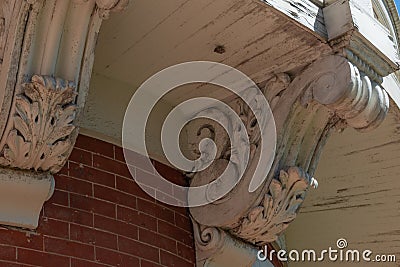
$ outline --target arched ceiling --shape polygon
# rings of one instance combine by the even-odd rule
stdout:
[[[220,62],[239,69],[261,84],[274,73],[286,72],[292,73],[313,61],[322,55],[330,53],[331,49],[324,39],[313,31],[300,25],[270,6],[261,1],[247,0],[134,0],[124,13],[113,16],[103,23],[98,40],[94,68],[89,96],[82,125],[83,131],[119,143],[121,134],[122,121],[126,106],[137,88],[148,78],[163,69],[172,65],[189,61],[211,61]],[[217,87],[192,85],[181,88],[165,98],[161,110],[165,110],[188,98],[196,96],[209,96],[219,98],[227,98],[226,92]],[[316,28],[321,22],[321,14],[314,13]],[[222,51],[215,48],[219,46],[223,46]]]
[[[247,0],[136,0],[131,2],[128,8],[124,13],[113,16],[103,23],[98,39],[95,61],[88,101],[85,107],[84,118],[81,124],[82,132],[117,144],[121,142],[122,123],[125,111],[130,99],[140,85],[147,79],[162,69],[180,63],[191,61],[211,61],[220,62],[236,68],[248,75],[261,86],[272,74],[284,72],[294,74],[308,64],[325,54],[333,53],[324,36],[324,22],[321,8],[316,7],[316,13],[306,17],[314,17],[314,23],[303,19],[294,20],[261,1]],[[150,124],[149,132],[159,132],[163,116],[176,105],[187,99],[199,96],[206,96],[222,99],[227,97],[227,91],[214,86],[200,86],[195,84],[182,87],[165,97],[157,109],[154,123]],[[375,5],[383,6],[396,34],[396,39],[399,40],[400,24],[394,0],[374,0]],[[390,80],[392,87],[398,87],[397,80]]]

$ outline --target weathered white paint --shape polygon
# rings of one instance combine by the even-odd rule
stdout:
[[[324,7],[324,0],[310,0],[310,1],[319,7],[322,7],[320,8]]]
[[[206,60],[224,63],[237,68],[254,79],[256,83],[262,83],[274,73],[288,72],[293,73],[323,55],[331,52],[330,46],[314,34],[272,7],[258,1],[250,0],[220,1],[166,0],[161,2],[157,0],[138,0],[127,11],[111,18],[103,23],[96,50],[96,58],[92,83],[87,104],[85,108],[85,116],[81,126],[90,132],[107,134],[117,141],[121,138],[121,124],[127,103],[138,87],[149,77],[166,67],[179,63],[196,60]],[[187,99],[199,96],[206,96],[222,99],[228,97],[225,90],[215,86],[188,85],[179,88],[164,99],[166,103],[173,106]],[[226,51],[223,55],[213,52],[217,45],[224,45]]]
[[[343,37],[343,42],[349,42],[347,49],[351,50],[356,55],[371,66],[379,75],[386,76],[398,69],[398,65],[400,61],[398,54],[396,43],[393,41],[394,37],[390,31],[386,28],[357,2],[352,0],[338,1],[324,8],[324,16],[329,39],[330,41]]]
[[[308,195],[296,220],[286,231],[286,238],[288,249],[314,249],[318,251],[331,247],[335,248],[337,239],[346,238],[349,244],[349,249],[372,250],[375,254],[396,254],[399,260],[400,256],[400,236],[399,229],[400,207],[400,188],[399,183],[400,163],[400,111],[394,107],[385,122],[377,129],[371,133],[363,134],[357,133],[350,129],[346,130],[342,133],[334,133],[329,140],[322,155],[320,163],[315,176],[319,181],[319,189]],[[290,263],[290,266],[370,266],[365,263],[360,264],[341,262],[331,263],[327,261],[314,265],[310,263]],[[387,265],[374,264],[380,266],[394,266],[397,264]]]
[[[323,38],[327,38],[327,33],[325,28],[322,10],[318,5],[314,4],[314,1],[304,0],[259,0],[265,3],[272,6],[284,14],[296,21],[301,25],[309,29],[313,33],[315,33]]]
[[[373,16],[372,0],[357,0],[357,4],[365,10],[369,15]],[[327,6],[340,1],[341,0],[324,0],[324,5]],[[376,0],[379,1],[381,0]]]
[[[265,186],[250,195],[247,184],[250,175],[229,197],[214,205],[222,204],[225,217],[219,225],[206,226],[225,234],[229,232],[250,242],[263,243],[271,241],[293,220],[298,210],[297,205],[305,194],[306,182],[297,196],[284,191],[283,186],[271,181],[278,172],[289,166],[300,166],[298,177],[309,178],[304,171],[313,173],[318,157],[331,128],[345,120],[349,126],[364,130],[377,126],[387,114],[387,101],[385,93],[376,84],[372,89],[369,77],[358,73],[357,67],[375,67],[380,75],[392,73],[397,67],[397,55],[386,29],[372,18],[370,6],[363,0],[364,10],[352,1],[338,2],[327,7],[330,41],[346,34],[350,41],[339,44],[356,53],[369,49],[356,67],[340,56],[326,56],[333,53],[327,42],[321,6],[305,0],[263,0],[205,1],[185,0],[143,1],[136,2],[127,14],[105,24],[97,51],[98,56],[95,71],[100,79],[93,84],[92,105],[87,105],[86,114],[97,114],[86,120],[86,128],[118,138],[125,104],[139,85],[151,75],[170,65],[191,60],[207,60],[223,62],[239,69],[261,84],[278,73],[287,80],[283,87],[271,93],[279,134],[279,148],[273,170],[268,175]],[[22,2],[18,7],[25,16],[17,16],[19,24],[19,39],[10,35],[14,46],[11,54],[18,60],[14,63],[10,57],[1,67],[2,72],[13,73],[17,80],[11,80],[2,91],[1,100],[7,102],[7,117],[15,116],[18,107],[7,98],[7,94],[18,100],[18,94],[23,93],[21,84],[32,74],[45,72],[50,75],[61,77],[60,81],[73,80],[78,86],[77,107],[84,107],[94,56],[94,48],[102,19],[108,16],[110,9],[126,5],[127,1],[111,0]],[[19,171],[12,172],[21,178],[18,183],[7,174],[13,170],[4,169],[3,190],[16,187],[13,197],[30,188],[36,195],[29,198],[36,198],[30,209],[34,214],[26,215],[27,211],[7,193],[1,207],[6,217],[3,223],[34,228],[41,205],[52,191],[52,178],[45,173],[37,179],[37,173],[30,172],[30,181]],[[164,114],[183,99],[203,94],[224,98],[228,97],[223,90],[208,86],[193,85],[179,89],[175,95],[169,95],[156,112],[148,132],[154,158],[163,153],[157,147]],[[230,240],[206,257],[201,259],[213,266],[230,265],[233,258],[239,266],[252,265],[255,259],[248,249],[249,245],[227,235]],[[287,212],[287,206],[281,206],[268,213],[266,203],[281,203],[272,198],[289,198],[291,212],[283,222],[263,223],[272,217],[281,215],[277,211]],[[1,127],[6,131],[1,140],[2,144],[8,143],[8,137],[18,123],[3,118]],[[212,212],[199,212],[195,218],[205,224],[213,224],[202,217]],[[257,158],[258,139],[254,137],[252,157]],[[224,52],[215,53],[216,46],[224,46]],[[276,231],[267,235],[268,227],[277,227]],[[345,16],[345,21],[336,21],[339,14]],[[363,86],[348,86],[352,80]],[[248,117],[245,125],[253,125]],[[19,20],[28,18],[26,25]],[[37,180],[44,182],[36,188]],[[369,33],[377,30],[377,37]],[[200,242],[215,241],[209,238]],[[290,83],[290,76],[297,77]],[[17,210],[15,217],[10,210]],[[72,149],[72,141],[67,148]],[[4,55],[2,46],[0,53]]]
[[[396,75],[394,74],[392,74],[383,78],[383,82],[382,84],[383,88],[387,91],[391,98],[394,102],[398,109],[399,108],[400,110],[400,92],[399,87],[400,89],[400,84]]]

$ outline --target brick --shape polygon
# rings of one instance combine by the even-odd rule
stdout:
[[[15,261],[16,259],[16,249],[17,248],[3,245],[0,245],[0,259],[2,260],[11,261]]]
[[[193,263],[191,263],[177,256],[165,251],[160,251],[160,258],[162,266],[171,267],[194,267]]]
[[[188,182],[183,174],[177,170],[171,167],[156,161],[154,162],[154,166],[158,173],[164,177],[164,178],[173,183],[182,186],[187,186],[189,185]]]
[[[121,148],[89,137],[80,137],[80,141],[74,149],[66,166],[56,177],[56,189],[54,195],[45,205],[42,211],[37,235],[6,229],[0,229],[0,261],[0,267],[42,266],[95,267],[125,266],[130,267],[193,266],[194,253],[191,223],[185,208],[171,207],[157,201],[142,190],[127,171]],[[181,183],[181,174],[168,166],[154,162],[159,172],[166,178],[175,183]],[[135,160],[131,160],[140,175],[144,174],[152,176],[152,166],[146,165],[145,158],[132,152]],[[91,166],[94,160],[96,166]]]
[[[88,182],[82,180],[76,179],[61,175],[57,175],[56,174],[55,179],[57,186],[57,188],[68,192],[73,192],[79,194],[88,196],[92,196],[93,195],[92,188],[92,184]]]
[[[118,252],[96,247],[96,260],[99,262],[107,264],[114,266],[125,267],[129,267],[140,266],[139,263],[139,259],[136,257],[123,254],[122,254]]]
[[[75,144],[75,147],[96,153],[102,155],[113,158],[114,156],[114,152],[113,145],[104,141],[90,137],[83,135],[79,135]]]
[[[187,216],[177,213],[175,213],[175,225],[180,228],[191,233],[193,232],[193,229],[191,219],[190,221],[189,216]]]
[[[50,205],[48,204],[52,203],[65,206],[69,206],[68,193],[69,192],[61,191],[56,189],[54,192],[51,198],[44,204],[46,205]],[[57,182],[56,184],[56,188],[57,188]]]
[[[70,205],[72,208],[76,208],[82,210],[83,210],[97,214],[100,214],[106,216],[115,218],[116,216],[116,208],[115,204],[92,198],[74,194],[70,194]]]
[[[98,263],[84,260],[71,258],[71,267],[105,267],[108,265],[105,265]]]
[[[70,265],[70,261],[68,257],[65,257],[57,255],[41,252],[32,250],[28,250],[19,248],[18,250],[17,257],[18,257],[17,261],[23,263],[40,266],[45,267],[69,267]]]
[[[3,228],[1,229],[0,230],[0,244],[4,244],[12,246],[20,247],[29,248],[37,250],[43,250],[43,236],[41,235],[31,234],[20,231],[10,230]]]
[[[97,246],[109,248],[113,249],[117,249],[117,236],[113,234],[87,227],[74,224],[70,224],[70,236],[71,240],[73,240]]]
[[[188,208],[177,206],[168,206],[171,210],[175,211],[175,212],[187,217],[189,217],[189,213]],[[163,203],[161,203],[157,201],[155,202],[160,205],[166,205]]]
[[[52,219],[50,218],[43,218],[43,216],[39,224],[37,231],[38,232],[44,235],[68,239],[69,237],[69,224],[66,222],[61,221]]]
[[[159,249],[157,248],[152,247],[143,243],[123,237],[120,236],[118,239],[120,251],[133,255],[153,261],[158,262],[159,262]]]
[[[139,231],[139,241],[140,241],[168,251],[175,254],[177,253],[177,250],[176,241],[172,239],[162,236],[154,232],[149,231],[145,229],[140,228]]]
[[[63,175],[69,175],[69,165],[68,160],[65,164],[58,173],[58,174]]]
[[[163,235],[170,237],[189,246],[193,246],[193,239],[192,234],[189,233],[169,223],[159,220],[158,221],[158,232]]]
[[[72,151],[70,157],[69,156],[69,161],[71,161],[84,164],[90,166],[92,166],[92,153],[75,147]]]
[[[162,267],[162,265],[156,264],[157,263],[147,261],[142,259],[141,261],[141,265],[139,266],[144,267]]]
[[[59,220],[90,226],[93,226],[93,214],[83,211],[71,208],[68,208],[52,204],[50,205],[46,205],[44,209],[44,213],[46,217],[53,218]]]
[[[69,164],[70,166],[69,175],[76,178],[92,182],[98,184],[100,184],[111,187],[115,187],[115,175],[111,173],[105,172],[101,170],[95,169],[84,165],[80,165],[75,163],[71,163]]]
[[[112,219],[105,217],[97,215],[95,215],[94,220],[94,224],[96,228],[104,230],[113,233],[117,234],[133,239],[137,239],[138,237],[138,227],[130,224]]]
[[[171,210],[161,205],[151,202],[137,198],[137,208],[138,210],[143,212],[144,213],[163,220],[171,222],[174,222],[174,212]]]
[[[119,146],[114,146],[114,159],[122,162],[125,162],[124,151],[123,153],[123,148]]]
[[[128,223],[136,225],[150,230],[157,231],[157,219],[144,213],[136,210],[130,209],[125,207],[117,206],[117,219],[120,220],[124,221]]]
[[[94,247],[89,245],[84,244],[71,241],[53,238],[49,237],[45,237],[44,239],[44,243],[45,251],[73,257],[85,259],[90,260],[94,260]]]
[[[0,266],[3,267],[28,267],[28,266],[29,265],[23,265],[18,263],[14,263],[2,261],[0,259]],[[29,266],[29,267],[31,267],[31,265]]]
[[[130,178],[120,177],[122,176],[116,176],[116,188],[129,194],[154,202],[154,198],[149,195],[141,189],[134,179]]]
[[[102,170],[117,174],[121,176],[129,178],[132,177],[126,164],[98,155],[93,155],[93,166]]]
[[[94,196],[97,198],[102,199],[118,204],[134,208],[136,208],[136,197],[113,189],[98,185],[94,185]]]
[[[189,246],[191,247],[185,245],[178,242],[177,245],[177,255],[191,262],[195,262],[195,252],[193,248],[193,247]]]
[[[163,177],[159,177],[158,175],[154,174],[138,169],[136,171],[136,181],[145,185],[148,187],[153,188],[159,191],[163,192],[168,195],[172,195],[173,191],[173,187],[172,184],[164,180]]]
[[[178,198],[174,193],[170,193],[166,194],[165,192],[157,191],[155,192],[157,201],[156,202],[163,205],[166,205],[161,203],[170,203],[168,204],[174,206],[178,205],[178,206],[182,204],[180,203],[185,203],[187,199],[187,195],[186,193],[182,193],[180,197],[179,195]]]
[[[115,159],[122,162],[126,163],[126,164],[134,166],[143,170],[145,170],[152,173],[154,172],[154,167],[152,161],[140,154],[131,150],[125,150],[126,158],[121,147],[115,147]]]

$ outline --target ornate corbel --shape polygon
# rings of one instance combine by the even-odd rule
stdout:
[[[29,228],[37,228],[39,214],[43,204],[52,194],[55,182],[52,175],[63,167],[73,148],[78,132],[79,119],[88,91],[94,56],[94,51],[101,23],[111,12],[120,11],[127,7],[129,0],[68,0],[62,1],[24,0],[8,0],[0,2],[0,179],[0,224]]]
[[[226,196],[205,206],[190,208],[191,214],[200,234],[205,230],[207,239],[206,247],[202,238],[196,238],[198,266],[210,266],[207,262],[215,262],[223,249],[225,240],[232,238],[254,253],[258,247],[275,241],[296,217],[310,187],[315,187],[317,182],[313,177],[321,152],[332,130],[340,130],[346,127],[351,127],[363,132],[379,127],[388,112],[389,101],[386,92],[374,81],[343,56],[328,56],[313,63],[293,78],[286,74],[279,74],[267,81],[264,94],[271,106],[275,121],[277,136],[276,152],[271,170],[265,174],[266,179],[262,187],[253,192],[249,192],[248,187],[259,157],[259,130],[263,131],[265,126],[255,121],[251,112],[243,112],[243,104],[240,99],[231,102],[233,109],[237,111],[247,129],[251,146],[250,161],[243,178],[237,184]],[[191,185],[196,186],[213,181],[226,167],[231,154],[226,153],[227,148],[240,152],[240,147],[231,147],[233,143],[228,140],[228,136],[235,136],[236,133],[226,134],[217,123],[202,120],[188,124],[188,132],[195,134],[189,147],[198,147],[198,142],[203,138],[212,138],[217,144],[217,158],[209,168],[195,174],[191,179]],[[232,173],[232,180],[236,180],[235,173]],[[193,151],[198,155],[200,151]],[[211,266],[224,266],[216,264]]]

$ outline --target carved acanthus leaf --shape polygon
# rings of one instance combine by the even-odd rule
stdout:
[[[73,123],[76,111],[75,99],[76,95],[75,89],[73,84],[69,82],[51,77],[34,75],[32,81],[23,85],[23,93],[16,98],[16,111],[14,116],[10,118],[12,124],[12,128],[8,135],[5,146],[3,150],[3,155],[0,159],[0,164],[7,166],[23,169],[30,169],[54,172],[58,171],[63,165],[67,158],[67,153],[73,144],[70,138],[71,133],[76,129]]]
[[[250,210],[247,216],[243,218],[239,226],[231,230],[232,234],[257,245],[262,245],[276,241],[278,237],[289,225],[296,217],[300,207],[304,200],[307,191],[310,185],[311,181],[305,173],[298,168],[292,167],[286,172],[282,170],[279,176],[279,180],[274,179],[269,186],[269,192],[265,196],[262,203]]]

